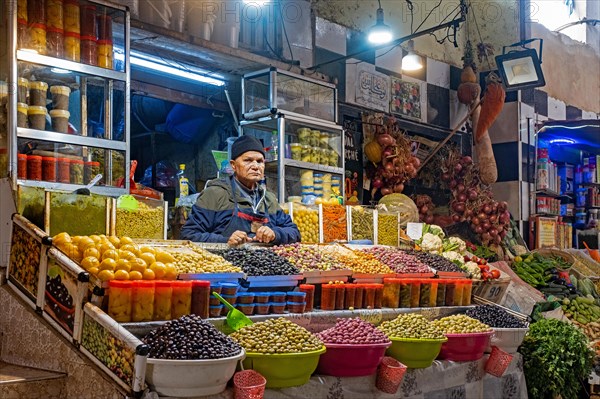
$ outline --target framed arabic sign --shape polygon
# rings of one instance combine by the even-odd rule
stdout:
[[[392,76],[391,81],[391,93],[390,112],[408,118],[420,120],[421,118],[421,97],[420,84],[401,80],[401,79]]]
[[[375,71],[373,66],[369,66],[365,64],[359,64],[356,73],[357,75],[355,93],[355,103],[369,108],[379,110],[385,112],[389,112],[390,91],[389,92],[390,82],[390,78],[386,75]]]

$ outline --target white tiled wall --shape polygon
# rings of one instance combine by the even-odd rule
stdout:
[[[340,25],[334,23],[322,18],[318,17],[316,18],[315,41],[316,46],[338,54],[345,55],[347,54],[346,41],[347,29]]]
[[[428,83],[443,87],[449,89],[450,87],[450,65],[427,57],[427,77],[426,79]]]
[[[392,48],[389,47],[376,51],[376,66],[385,69],[389,71],[394,72],[401,74],[402,72],[402,48],[399,46]]]
[[[504,143],[518,141],[518,102],[509,102],[504,104],[502,111],[496,120],[489,129],[489,133],[492,144]]]
[[[562,120],[566,119],[566,107],[565,103],[559,100],[555,99],[551,97],[548,97],[548,118],[552,120]]]

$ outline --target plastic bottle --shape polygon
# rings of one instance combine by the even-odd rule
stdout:
[[[189,182],[185,174],[185,164],[179,164],[179,170],[176,176],[177,180],[176,189],[176,206],[179,199],[182,197],[189,195],[189,188],[188,184]]]

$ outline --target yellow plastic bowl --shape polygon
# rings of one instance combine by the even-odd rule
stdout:
[[[326,352],[326,348],[324,347],[316,351],[297,353],[275,354],[268,354],[247,352],[243,365],[245,369],[252,369],[263,375],[267,379],[266,388],[283,388],[303,385],[309,381],[310,377],[316,369],[319,361],[320,355]]]
[[[387,349],[386,354],[398,360],[409,368],[425,368],[430,366],[439,354],[443,343],[447,342],[448,338],[438,339],[397,338],[391,337],[392,345]]]

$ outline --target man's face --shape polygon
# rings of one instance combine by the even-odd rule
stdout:
[[[234,160],[230,161],[232,168],[234,171],[238,180],[243,184],[250,188],[253,188],[255,184],[262,180],[264,175],[265,161],[264,157],[259,151],[249,151],[244,153]]]

